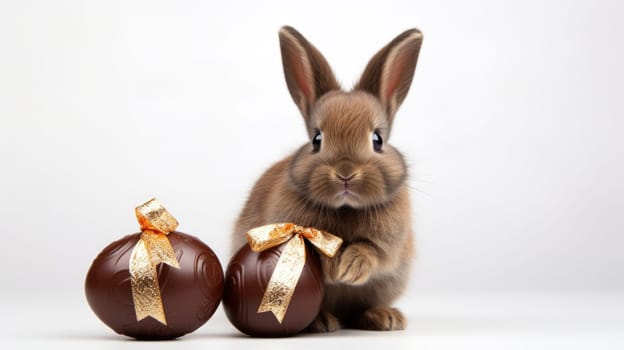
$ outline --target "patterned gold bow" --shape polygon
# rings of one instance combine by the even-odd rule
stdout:
[[[157,199],[153,198],[135,209],[135,213],[142,232],[141,237],[133,249],[129,263],[132,293],[137,322],[149,316],[166,325],[166,320],[158,282],[157,264],[164,263],[176,268],[180,268],[172,247],[166,236],[177,228],[178,222],[162,205]]]
[[[304,237],[322,253],[330,257],[334,256],[342,244],[342,239],[329,233],[309,227],[304,227],[291,223],[281,223],[262,226],[248,231],[246,235],[251,249],[255,252],[259,252],[287,242],[282,252],[268,284],[267,288],[257,311],[258,313],[271,311],[281,325],[306,261],[306,254]]]

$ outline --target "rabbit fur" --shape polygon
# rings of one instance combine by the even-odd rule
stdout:
[[[343,327],[374,330],[397,330],[406,328],[406,317],[391,305],[406,288],[414,249],[407,167],[402,154],[387,142],[397,110],[407,95],[414,73],[423,37],[418,28],[405,31],[380,50],[368,63],[359,81],[351,91],[342,90],[324,56],[293,27],[280,28],[279,37],[284,73],[290,94],[304,119],[309,140],[292,154],[270,167],[255,184],[235,225],[232,248],[236,250],[246,243],[244,234],[252,228],[272,223],[291,222],[304,226],[310,226],[339,235],[345,242],[334,258],[321,257],[325,283],[325,294],[322,310],[307,330],[319,332],[336,330]]]

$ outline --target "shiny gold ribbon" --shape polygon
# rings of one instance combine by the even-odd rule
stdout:
[[[327,232],[308,227],[304,227],[291,223],[282,223],[262,226],[248,231],[246,235],[251,249],[255,252],[260,252],[287,242],[282,252],[270,279],[257,312],[272,312],[281,325],[306,261],[305,238],[322,253],[330,257],[334,256],[342,244],[342,239]]]
[[[167,237],[168,234],[177,228],[178,222],[162,205],[157,199],[153,198],[135,209],[135,213],[142,232],[141,237],[133,249],[129,263],[129,269],[131,277],[131,286],[137,322],[149,316],[165,325],[167,324],[160,292],[156,267],[162,262],[176,268],[180,268],[174,251]]]

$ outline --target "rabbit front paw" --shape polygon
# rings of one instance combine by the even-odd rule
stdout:
[[[340,257],[333,257],[326,266],[325,273],[327,279],[331,282],[338,282],[355,285],[360,285],[366,283],[370,278],[377,264],[377,260],[374,254],[369,247],[357,244],[353,244],[344,249]]]

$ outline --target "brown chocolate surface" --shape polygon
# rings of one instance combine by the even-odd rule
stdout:
[[[157,267],[159,284],[167,325],[164,325],[150,317],[137,322],[133,302],[129,270],[129,260],[133,249],[140,237],[140,233],[132,234],[110,244],[96,257],[86,277],[85,290],[88,303],[99,318],[117,333],[140,339],[170,339],[179,337],[195,330],[204,324],[213,314],[221,301],[224,280],[222,267],[213,251],[198,239],[190,235],[178,232],[172,232],[168,236],[179,263],[180,270],[161,263]]]
[[[263,337],[281,337],[294,335],[307,327],[315,318],[320,310],[324,291],[324,287],[319,258],[315,250],[306,247],[306,263],[296,287],[284,319],[281,325],[271,312],[256,313],[284,245],[279,246],[259,253],[252,252],[248,245],[244,245],[231,260],[226,271],[223,305],[227,316],[233,325],[242,332],[252,336]]]

